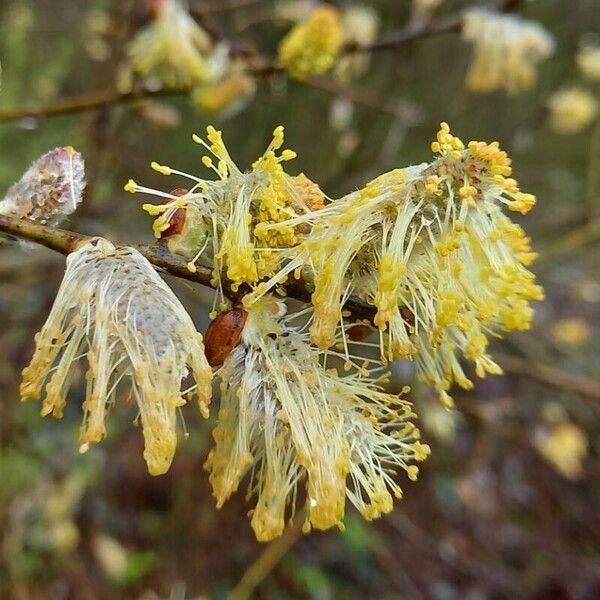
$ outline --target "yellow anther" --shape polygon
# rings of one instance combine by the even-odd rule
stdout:
[[[155,171],[160,173],[164,175],[171,175],[171,168],[167,166],[161,165],[158,163],[153,161],[151,164],[151,168]]]
[[[297,157],[297,153],[294,151],[289,149],[285,149],[281,154],[281,158],[284,162],[285,161],[291,160]]]
[[[124,185],[124,190],[131,193],[135,193],[138,189],[138,185],[136,183],[133,179],[129,179],[129,180],[125,186]]]

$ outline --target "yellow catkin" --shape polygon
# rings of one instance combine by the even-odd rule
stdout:
[[[308,19],[295,26],[280,43],[278,53],[279,63],[294,77],[304,79],[312,75],[322,74],[334,66],[338,58],[343,42],[343,32],[341,15],[335,7],[324,4],[315,9]]]

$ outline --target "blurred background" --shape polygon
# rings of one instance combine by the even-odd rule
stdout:
[[[537,208],[521,220],[540,256],[533,269],[546,289],[547,301],[537,305],[533,329],[494,343],[492,351],[507,374],[478,381],[472,392],[456,392],[458,411],[447,412],[426,388],[414,387],[411,392],[431,454],[417,483],[404,485],[405,498],[382,520],[369,523],[349,509],[345,533],[333,531],[302,536],[297,526],[267,547],[256,542],[246,516],[249,507],[242,492],[216,511],[203,464],[210,446],[211,423],[185,413],[190,438],[180,444],[171,471],[158,479],[148,475],[141,455],[141,432],[129,424],[134,415],[123,408],[109,423],[109,438],[83,456],[76,451],[82,386],[73,391],[63,420],[41,419],[36,403],[19,403],[20,372],[30,359],[34,335],[46,318],[62,276],[65,258],[44,249],[0,248],[0,598],[164,598],[432,598],[437,600],[503,598],[600,599],[600,380],[597,375],[600,340],[600,120],[592,120],[568,135],[549,126],[551,99],[556,91],[575,84],[599,99],[600,81],[586,80],[575,66],[581,44],[598,43],[600,16],[599,0],[534,0],[513,3],[518,14],[541,23],[556,39],[555,54],[540,64],[537,84],[519,95],[470,93],[464,83],[473,48],[456,31],[426,36],[362,57],[363,64],[351,78],[338,71],[309,84],[273,72],[256,78],[256,94],[215,115],[200,111],[186,94],[163,94],[45,117],[25,113],[64,99],[112,92],[126,74],[126,46],[150,19],[152,6],[141,0],[0,0],[0,197],[34,159],[55,146],[72,145],[84,154],[88,184],[83,204],[66,226],[76,231],[129,241],[151,241],[150,218],[140,210],[141,198],[122,191],[128,178],[162,189],[165,183],[148,166],[153,159],[191,173],[202,172],[199,149],[189,139],[212,122],[220,128],[233,158],[244,168],[263,152],[276,125],[285,125],[287,145],[299,153],[290,172],[304,172],[332,198],[351,191],[386,170],[431,159],[430,143],[443,119],[461,139],[498,140],[509,153],[522,189],[537,194]],[[190,0],[196,18],[211,35],[235,40],[232,53],[272,55],[305,2]],[[378,18],[380,34],[418,25],[421,18],[442,22],[474,2],[436,1],[435,13],[418,16],[412,1],[362,1]],[[206,326],[210,290],[168,278],[202,332]],[[410,365],[395,366],[393,386],[413,384]],[[334,2],[342,10],[356,3]]]

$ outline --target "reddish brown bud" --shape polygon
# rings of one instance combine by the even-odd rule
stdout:
[[[362,324],[356,324],[347,329],[346,333],[349,339],[353,341],[358,341],[362,340],[368,336],[373,330],[370,326]]]
[[[208,362],[211,367],[217,367],[221,366],[227,357],[238,344],[240,340],[247,318],[248,314],[244,309],[236,307],[221,313],[212,321],[208,327],[204,337],[205,352]]]
[[[175,212],[169,221],[169,227],[161,233],[161,238],[164,238],[181,233],[183,229],[185,223],[186,213],[185,209],[179,207]]]
[[[414,327],[415,323],[415,318],[413,313],[408,307],[404,306],[403,306],[401,307],[400,308],[400,313],[405,322],[412,327]]]

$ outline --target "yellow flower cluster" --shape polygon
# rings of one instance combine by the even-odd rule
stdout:
[[[536,78],[536,67],[539,62],[549,57],[555,46],[553,38],[540,24],[511,15],[503,14],[480,8],[474,8],[466,11],[463,20],[462,36],[465,41],[471,42],[474,46],[474,54],[467,77],[466,86],[471,92],[488,93],[496,90],[503,89],[512,94],[528,89],[534,85]]]
[[[537,432],[534,441],[539,452],[564,478],[575,480],[581,477],[583,473],[583,461],[587,456],[589,443],[585,432],[575,424],[566,420],[562,420]]]
[[[466,147],[443,122],[431,149],[439,155],[431,163],[390,171],[367,184],[364,188],[332,202],[319,211],[298,216],[289,221],[262,226],[268,231],[308,224],[311,232],[288,252],[289,260],[283,270],[244,299],[248,305],[288,273],[302,271],[314,280],[314,316],[310,327],[311,341],[323,350],[334,344],[336,328],[343,320],[343,303],[351,294],[376,307],[375,323],[380,333],[380,348],[383,359],[405,358],[414,360],[419,378],[434,386],[445,404],[452,404],[448,391],[453,381],[465,388],[473,387],[458,361],[459,354],[475,363],[477,376],[501,372],[487,352],[489,338],[513,329],[528,329],[533,315],[529,301],[542,299],[544,293],[527,267],[536,257],[523,230],[503,213],[502,208],[526,214],[535,203],[535,196],[522,192],[511,173],[510,159],[497,143],[470,142]]]
[[[289,74],[299,79],[304,79],[312,75],[319,75],[329,70],[335,65],[342,47],[344,37],[341,14],[336,8],[330,5],[324,4],[316,8],[310,15],[306,21],[295,25],[279,45],[278,56],[279,61]]]
[[[155,77],[168,88],[188,88],[196,84],[204,83],[211,78],[209,53],[213,46],[207,33],[200,28],[178,0],[159,0],[156,4],[156,15],[152,22],[136,36],[129,48],[129,55],[134,72],[144,77]]]
[[[64,278],[47,321],[36,337],[36,348],[30,364],[24,369],[21,390],[22,399],[43,399],[42,414],[62,417],[68,391],[74,379],[77,361],[86,356],[88,363],[86,397],[82,406],[84,415],[79,437],[80,451],[85,452],[91,444],[99,442],[106,436],[105,417],[114,404],[123,382],[130,380],[130,397],[137,405],[145,442],[144,456],[151,474],[158,475],[166,472],[171,464],[177,443],[176,424],[177,411],[186,401],[180,389],[189,367],[196,381],[195,389],[202,413],[207,417],[211,393],[212,372],[205,358],[202,337],[179,301],[146,259],[133,248],[119,248],[100,237],[82,245],[68,257]]]
[[[192,136],[207,152],[201,162],[215,173],[215,179],[204,179],[154,162],[151,167],[160,174],[185,177],[192,185],[165,193],[128,181],[125,190],[158,196],[162,203],[142,205],[154,217],[153,234],[165,240],[171,252],[185,257],[192,272],[201,264],[211,267],[217,299],[225,300],[224,284],[243,295],[242,303],[217,321],[206,336],[210,365],[219,366],[221,399],[213,446],[205,465],[219,508],[237,490],[243,478],[250,473],[249,497],[257,498],[250,520],[258,540],[265,541],[280,535],[294,512],[301,485],[306,497],[304,530],[342,527],[347,498],[367,520],[389,513],[402,492],[394,476],[403,469],[411,480],[430,451],[411,420],[415,417],[409,402],[383,391],[385,362],[398,358],[413,360],[418,378],[433,387],[446,407],[452,405],[450,386],[472,387],[460,360],[472,361],[478,377],[502,372],[488,352],[489,338],[529,327],[533,313],[530,303],[544,296],[528,267],[536,257],[522,228],[510,220],[504,210],[526,214],[535,204],[535,196],[522,191],[512,175],[511,160],[497,142],[461,141],[444,122],[431,145],[433,161],[384,173],[356,191],[336,200],[326,198],[317,185],[302,174],[293,176],[283,169],[296,153],[284,147],[284,127],[277,127],[265,152],[245,171],[240,170],[227,151],[220,131],[208,126],[206,140]],[[23,371],[22,398],[43,399],[42,413],[61,417],[78,360],[85,356],[89,365],[79,448],[83,451],[106,436],[105,418],[126,381],[137,406],[145,440],[144,456],[151,474],[166,473],[175,453],[177,411],[194,389],[205,417],[210,403],[212,374],[202,340],[188,314],[145,258],[133,248],[117,247],[102,238],[86,242],[68,257],[65,276],[48,320],[37,337],[32,363]],[[374,308],[371,325],[378,330],[379,343],[356,341],[344,304],[351,295]],[[286,305],[269,293],[294,277],[313,287],[312,302],[286,316]],[[182,393],[180,389],[189,368],[197,384]],[[362,346],[379,349],[377,360],[366,359]]]
[[[157,0],[154,4],[154,17],[150,24],[137,34],[128,49],[131,71],[152,87],[159,85],[166,88],[190,91],[192,102],[202,113],[230,116],[243,109],[256,92],[255,78],[248,73],[246,61],[230,59],[230,46],[225,43],[214,44],[208,34],[196,22],[179,0]],[[131,73],[129,70],[121,83],[125,92],[131,89]]]
[[[170,250],[189,259],[189,269],[195,270],[195,263],[200,260],[213,267],[215,282],[220,282],[224,273],[236,289],[241,284],[254,284],[278,271],[281,264],[280,247],[295,246],[302,227],[282,226],[272,231],[265,227],[321,208],[325,199],[318,186],[303,175],[291,176],[284,171],[283,164],[297,156],[292,150],[285,149],[280,152],[284,142],[284,130],[281,126],[274,129],[272,141],[263,155],[256,160],[249,171],[241,172],[230,156],[223,142],[221,132],[209,126],[207,130],[207,142],[195,135],[193,139],[210,153],[201,161],[218,176],[218,180],[205,180],[162,165],[152,164],[153,169],[165,175],[181,175],[192,181],[194,185],[182,194],[167,193],[140,186],[131,179],[125,187],[126,191],[147,193],[164,198],[165,204],[144,204],[144,210],[157,217],[153,227],[157,239],[169,231],[177,211],[185,210],[185,221],[182,231],[168,236]]]
[[[600,104],[596,91],[581,84],[572,85],[564,87],[551,95],[546,104],[549,111],[548,124],[557,134],[572,134],[580,132],[587,128],[595,121],[599,114]],[[580,72],[586,79],[595,80],[600,79],[600,46],[588,44],[582,46],[575,60]]]
[[[203,161],[219,175],[218,181],[194,180],[194,188],[180,197],[129,184],[126,189],[165,196],[165,205],[144,205],[147,211],[158,216],[155,222],[156,235],[169,229],[174,212],[185,208],[186,218],[182,233],[169,236],[169,248],[190,257],[213,265],[215,283],[225,274],[235,288],[244,283],[254,289],[243,298],[246,307],[291,276],[302,276],[314,282],[314,313],[310,326],[311,341],[322,351],[334,345],[338,325],[344,322],[343,305],[348,295],[356,295],[376,308],[374,323],[380,334],[380,349],[383,360],[402,358],[414,360],[419,378],[436,388],[444,404],[452,404],[448,391],[454,382],[468,389],[473,386],[460,364],[459,355],[475,363],[477,376],[501,372],[487,351],[490,336],[529,327],[533,313],[530,302],[544,296],[527,267],[536,257],[522,228],[506,216],[502,209],[525,214],[534,206],[535,196],[521,191],[512,175],[511,160],[498,144],[473,141],[466,145],[443,122],[431,149],[438,155],[431,163],[393,170],[368,183],[364,188],[326,204],[318,187],[303,176],[293,177],[284,172],[282,163],[295,155],[289,149],[277,154],[283,143],[283,129],[275,129],[273,142],[247,173],[239,172],[226,150],[219,132],[209,127],[207,144],[197,138],[219,160],[216,167],[208,156]],[[156,170],[168,174],[180,172],[155,165]]]
[[[291,323],[298,315],[285,316],[285,305],[267,295],[249,308],[241,343],[228,357],[218,374],[221,385],[220,409],[214,435],[215,444],[205,464],[219,508],[236,491],[244,474],[253,473],[248,493],[257,497],[255,508],[251,512],[251,524],[259,541],[268,541],[282,533],[287,518],[294,514],[298,485],[306,486],[306,519],[304,530],[343,527],[346,496],[369,521],[391,511],[394,497],[401,498],[401,489],[392,477],[398,469],[404,470],[412,481],[417,478],[418,468],[413,462],[423,460],[429,455],[429,447],[420,441],[419,432],[411,422],[413,415],[410,404],[396,396],[382,392],[379,387],[383,380],[372,380],[365,366],[354,373],[341,376],[333,369],[325,369],[300,326]]]

